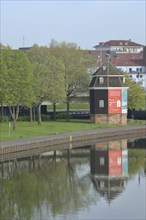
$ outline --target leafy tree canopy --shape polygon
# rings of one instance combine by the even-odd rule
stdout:
[[[128,109],[133,110],[143,110],[145,107],[145,93],[144,88],[141,87],[140,83],[137,83],[133,81],[132,81],[128,76],[126,80],[126,85],[129,87],[128,92]]]

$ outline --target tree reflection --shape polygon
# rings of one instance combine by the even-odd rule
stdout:
[[[48,161],[43,164],[39,170],[30,171],[26,171],[20,172],[11,179],[7,179],[1,180],[0,185],[0,207],[1,219],[24,219],[28,220],[32,219],[42,219],[46,217],[43,213],[47,213],[47,218],[61,214],[65,216],[76,211],[81,208],[85,208],[95,201],[94,196],[92,192],[92,186],[88,175],[81,177],[76,173],[76,168],[77,164],[71,165],[67,160],[63,159],[59,161]]]
[[[88,156],[86,152],[86,157],[80,157],[56,157],[55,159],[43,158],[38,166],[37,162],[33,161],[33,167],[29,160],[19,161],[17,165],[11,166],[10,173],[6,167],[4,171],[8,171],[8,173],[3,175],[3,179],[0,179],[0,219],[23,219],[27,220],[34,219],[52,219],[57,216],[63,216],[64,220],[68,216],[76,213],[80,210],[84,210],[91,206],[93,203],[96,204],[100,198],[100,195],[96,193],[90,178],[90,171],[85,169],[90,166],[90,153],[88,150]],[[145,158],[145,151],[138,149],[130,149],[128,152],[128,178],[129,178],[136,174],[141,170],[145,168],[146,161]],[[102,159],[100,162],[103,163]]]
[[[135,175],[137,173],[139,172],[137,171],[143,170],[145,169],[146,157],[145,153],[145,149],[130,149],[128,152],[128,172],[130,176]]]

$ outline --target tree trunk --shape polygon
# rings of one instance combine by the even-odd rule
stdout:
[[[13,130],[16,130],[16,119],[13,119]]]
[[[38,125],[40,125],[42,121],[41,118],[41,103],[39,103],[38,106],[38,113],[37,111],[38,115]]]
[[[69,117],[69,109],[70,105],[68,104],[70,104],[69,97],[67,97],[67,122],[68,122],[70,118]]]
[[[4,121],[4,117],[3,104],[1,104],[1,120],[2,124]]]
[[[30,122],[34,121],[33,120],[32,113],[32,107],[30,107]]]
[[[56,121],[56,103],[53,103],[53,120]]]
[[[16,130],[16,122],[18,118],[19,112],[19,105],[15,106],[10,106],[9,108],[11,116],[13,120],[13,130]]]
[[[34,104],[32,108],[33,108],[33,121],[36,121],[36,108]]]

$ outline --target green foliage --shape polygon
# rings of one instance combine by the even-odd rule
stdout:
[[[66,119],[67,118],[67,114],[64,112],[60,113],[59,112],[56,116],[56,119]]]
[[[41,118],[41,113],[40,106],[43,101],[49,101],[53,103],[55,103],[59,101],[59,100],[63,100],[65,92],[64,81],[64,66],[61,61],[50,54],[50,52],[49,48],[43,47],[33,46],[27,53],[28,56],[30,60],[34,67],[33,75],[34,79],[34,89],[36,96],[36,104],[38,107],[38,123],[40,124],[42,119]]]
[[[1,62],[2,74],[1,72],[2,79],[1,84],[2,82],[1,91],[1,104],[4,104],[8,106],[14,123],[13,125],[13,129],[17,128],[16,127],[16,121],[18,117],[19,113],[19,107],[22,106],[30,107],[34,101],[34,93],[32,87],[33,78],[32,77],[32,66],[26,54],[18,50],[12,50],[11,48],[7,47],[8,48],[3,48],[1,51]]]
[[[9,48],[2,50],[2,57],[5,61],[6,66],[7,68],[7,72],[5,75],[5,81],[6,85],[5,94],[5,102],[8,106],[17,105],[23,105],[30,106],[31,101],[32,103],[31,96],[33,99],[33,91],[31,85],[32,81],[32,67],[26,55],[22,52],[17,50],[17,51],[12,50]]]
[[[3,118],[3,122],[9,122],[9,117],[8,116],[4,116]],[[2,121],[2,117],[0,115],[0,121]]]
[[[70,43],[68,44],[64,42],[60,43],[58,43],[54,41],[52,41],[50,45],[50,50],[53,55],[61,60],[65,67],[65,86],[66,96],[69,97],[72,95],[76,95],[88,89],[89,80],[89,76],[87,72],[87,68],[84,61],[85,53],[78,49],[76,44]]]
[[[129,88],[128,91],[128,109],[133,110],[141,110],[145,108],[145,92],[144,90],[139,83],[136,83],[134,82],[129,78],[127,76],[126,83]]]
[[[129,175],[135,175],[138,171],[139,170],[143,167],[144,167],[145,163],[145,150],[137,149],[132,150],[132,149],[128,151],[128,171]]]
[[[30,121],[30,116],[19,116],[18,120],[16,121]]]
[[[69,120],[69,108],[71,97],[74,97],[83,92],[88,90],[89,80],[90,82],[90,76],[87,71],[87,62],[85,62],[86,58],[87,58],[87,54],[84,52],[78,49],[77,45],[72,43],[67,44],[66,42],[58,43],[53,40],[50,44],[50,51],[55,57],[60,59],[64,65],[65,69],[65,95],[67,106],[67,120]],[[94,58],[92,57],[91,56],[89,61],[91,64],[91,58]],[[88,53],[88,57],[89,59],[89,55]]]
[[[43,114],[41,115],[42,117],[42,121],[50,121],[51,117],[52,116]]]

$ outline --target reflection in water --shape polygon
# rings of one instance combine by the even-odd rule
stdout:
[[[99,143],[91,147],[91,178],[93,182],[95,189],[99,192],[101,196],[105,197],[109,203],[121,193],[125,188],[127,182],[128,176],[128,155],[127,144],[127,140],[123,140],[121,141],[116,141],[101,143]]]
[[[135,181],[137,181],[137,186],[142,187],[144,175],[144,170],[146,170],[145,149],[139,149],[134,147],[136,142],[138,147],[138,140],[131,146],[132,141],[127,143],[127,140],[121,140],[102,143],[87,147],[72,149],[69,151],[55,152],[49,152],[45,155],[41,155],[17,161],[11,161],[0,165],[0,219],[17,219],[34,220],[55,219],[59,220],[70,219],[111,219],[115,218],[115,207],[113,212],[112,208],[115,200],[122,197],[124,202],[119,203],[118,209],[121,213],[121,215],[118,214],[119,219],[128,218],[134,219],[135,213],[131,213],[128,215],[121,210],[125,209],[122,204],[126,204],[126,210],[128,210],[128,206],[127,199],[131,200],[133,193],[132,189],[128,195],[128,183]],[[144,215],[143,210],[143,202],[145,205],[145,201],[141,199],[141,195],[138,193],[136,199],[140,201],[137,213],[138,217],[142,219]],[[110,203],[110,212],[105,206]],[[136,189],[134,185],[134,191],[136,195]],[[106,199],[104,204],[102,198]],[[126,214],[123,218],[122,214]],[[106,210],[108,214],[106,216]]]

